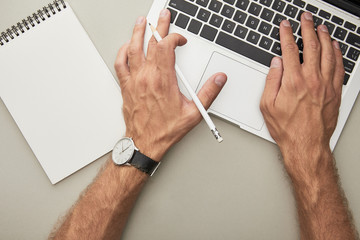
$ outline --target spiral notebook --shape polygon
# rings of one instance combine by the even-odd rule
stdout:
[[[120,88],[73,12],[69,4],[61,0],[57,0],[1,33],[0,42],[0,96],[51,182],[55,184],[110,151],[118,139],[123,135],[125,128],[121,111],[122,101]],[[19,166],[21,168],[21,159],[17,159]]]

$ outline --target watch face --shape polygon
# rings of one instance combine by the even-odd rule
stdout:
[[[115,164],[120,165],[122,165],[126,163],[132,158],[135,148],[135,146],[131,138],[122,138],[115,146],[112,153],[112,158]]]

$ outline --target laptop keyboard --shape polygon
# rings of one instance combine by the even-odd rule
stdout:
[[[360,54],[360,27],[339,17],[301,0],[224,0],[220,1],[216,0],[169,0],[168,7],[171,13],[171,23],[196,35],[206,40],[249,58],[265,66],[270,67],[271,59],[275,56],[281,56],[279,28],[281,21],[285,19],[289,20],[294,34],[295,40],[299,48],[299,57],[301,62],[303,62],[303,44],[301,35],[300,20],[300,16],[305,11],[310,11],[313,15],[315,28],[321,24],[326,25],[332,38],[339,42],[344,59],[343,59],[345,71],[344,85],[346,85],[353,71]]]

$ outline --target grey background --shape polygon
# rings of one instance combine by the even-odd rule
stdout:
[[[279,158],[278,148],[273,144],[246,132],[231,124],[215,118],[215,123],[225,139],[222,144],[217,144],[203,122],[168,152],[155,176],[148,182],[138,200],[127,226],[123,239],[299,239],[299,230],[297,222],[295,204],[290,185]],[[0,100],[0,239],[45,239],[60,216],[64,215],[95,176],[108,156],[103,157],[56,185],[51,184],[3,103]],[[152,1],[134,0],[109,0],[105,1],[85,0],[68,0],[80,21],[114,75],[113,65],[117,51],[131,36],[132,28],[137,16],[146,15],[150,8]],[[357,228],[360,229],[360,155],[359,140],[360,104],[358,98],[334,152],[343,187],[352,210]],[[48,3],[48,0],[0,0],[0,32]]]

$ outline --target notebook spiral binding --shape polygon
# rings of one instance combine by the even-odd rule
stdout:
[[[64,1],[65,0],[55,0],[51,3],[26,18],[14,25],[2,32],[0,36],[0,46],[2,46],[16,37],[33,27],[34,27],[44,21],[52,16],[61,11],[67,7]]]

